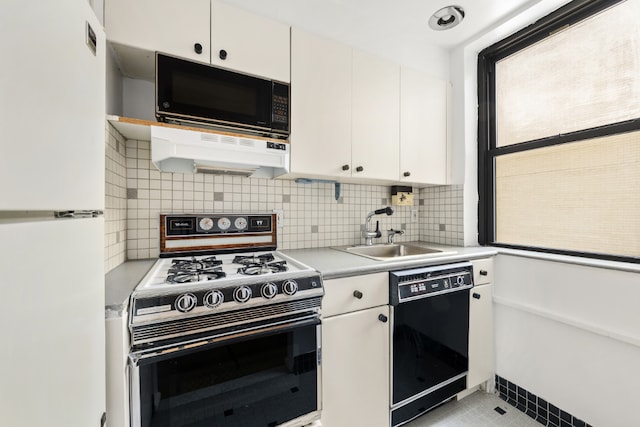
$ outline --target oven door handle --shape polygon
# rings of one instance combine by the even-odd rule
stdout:
[[[318,316],[315,314],[308,317],[280,323],[276,323],[253,329],[247,329],[227,334],[211,336],[177,344],[132,352],[129,355],[130,364],[135,367],[149,363],[153,363],[159,359],[174,357],[178,354],[186,354],[190,353],[218,345],[225,342],[249,338],[253,338],[272,334],[302,327],[314,325],[319,325],[321,322]]]

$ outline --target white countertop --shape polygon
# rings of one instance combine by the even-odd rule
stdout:
[[[489,247],[458,247],[446,246],[424,242],[403,242],[401,243],[440,249],[448,253],[441,255],[428,255],[423,257],[400,260],[379,261],[331,248],[320,248],[285,250],[281,252],[319,271],[324,279],[328,279],[400,269],[442,264],[474,259],[490,257],[497,254],[497,249]]]
[[[287,250],[279,251],[290,257],[319,271],[324,279],[328,279],[380,272],[413,267],[442,264],[493,256],[497,253],[496,248],[486,247],[458,247],[446,246],[421,242],[402,242],[402,243],[439,249],[448,252],[443,255],[430,255],[423,257],[404,260],[378,261],[361,256],[330,248],[318,248]],[[146,259],[126,262],[107,273],[105,283],[105,306],[108,316],[117,316],[127,309],[129,297],[136,286],[155,263],[157,259]]]

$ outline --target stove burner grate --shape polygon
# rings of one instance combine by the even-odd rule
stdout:
[[[260,275],[272,273],[284,272],[288,270],[288,268],[285,261],[279,261],[275,262],[266,263],[268,262],[246,264],[245,266],[238,269],[237,271],[239,274],[250,275]]]
[[[274,256],[270,253],[265,253],[267,254],[255,255],[256,254],[250,255],[239,255],[234,257],[232,263],[236,264],[251,265],[258,264],[269,263],[275,260]]]
[[[202,281],[214,280],[222,278],[226,276],[220,267],[209,268],[211,269],[189,270],[170,270],[166,280],[168,283],[175,284],[179,284]]]
[[[216,259],[215,255],[210,257],[204,258],[198,260],[194,256],[190,259],[176,259],[172,260],[172,266],[168,272],[177,271],[198,271],[212,268],[218,266],[222,265],[223,261]]]
[[[180,284],[201,281],[215,280],[227,276],[222,270],[222,260],[217,260],[215,256],[204,258],[198,260],[194,256],[190,259],[176,259],[172,260],[172,266],[169,268],[166,282],[173,284]]]

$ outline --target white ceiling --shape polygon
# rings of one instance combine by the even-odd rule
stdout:
[[[481,33],[486,29],[517,11],[538,2],[539,0],[348,0],[222,0],[225,2],[287,23],[365,50],[378,51],[382,45],[389,49],[401,47],[406,50],[418,52],[426,46],[449,50]],[[461,6],[467,15],[459,26],[444,31],[436,31],[429,28],[428,23],[429,17],[439,9],[451,5]]]

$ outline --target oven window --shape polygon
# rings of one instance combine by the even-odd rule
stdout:
[[[256,426],[275,426],[318,409],[317,325],[296,328],[291,331],[219,345],[190,353],[182,353],[165,360],[157,360],[139,367],[141,427],[213,426],[219,427]]]
[[[206,111],[219,111],[245,117],[256,117],[258,113],[257,100],[257,87],[237,82],[227,81],[213,79],[209,76],[202,76],[176,70],[172,75],[172,90],[174,102],[183,105],[188,105]]]

